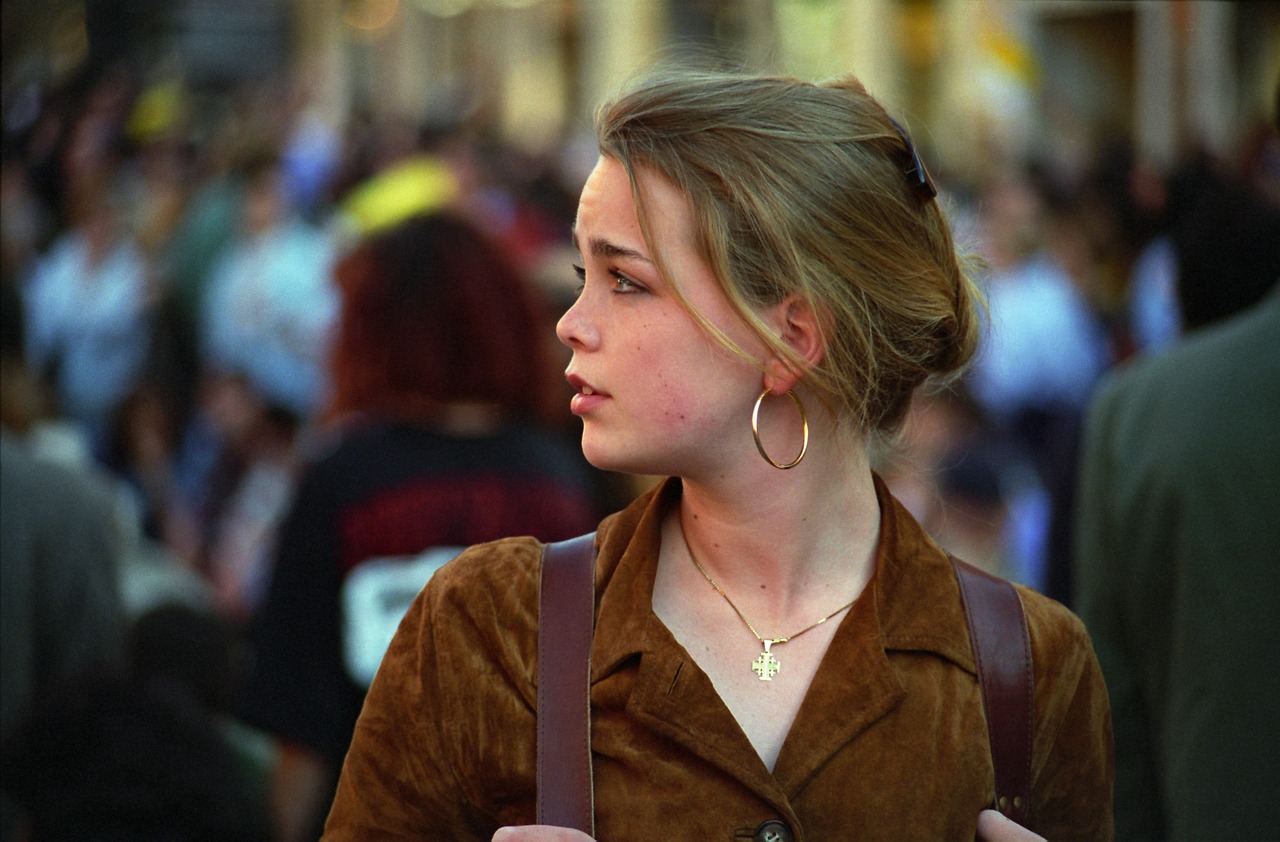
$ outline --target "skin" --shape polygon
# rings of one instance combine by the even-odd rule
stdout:
[[[979,842],[1046,842],[1042,837],[1018,825],[994,810],[986,810],[979,814],[977,829]],[[520,828],[509,827],[500,829],[493,837],[493,842],[581,842],[592,838],[577,830],[549,827],[526,827]]]
[[[695,324],[653,262],[653,253],[642,235],[624,169],[615,161],[604,158],[585,185],[575,230],[584,284],[578,299],[558,324],[557,335],[575,354],[568,372],[598,394],[574,398],[572,407],[584,420],[582,447],[587,458],[596,466],[642,474],[663,475],[678,471],[698,475],[713,471],[738,454],[743,435],[741,421],[760,389],[760,372],[748,362],[731,355]],[[669,210],[688,213],[682,198],[673,186],[655,177],[642,180],[654,206],[654,223],[672,270],[692,304],[758,356],[760,343],[748,334],[717,289],[708,267],[697,257],[685,219],[667,217]]]
[[[767,449],[783,462],[798,452],[802,423],[786,392],[793,389],[804,400],[804,376],[767,348],[734,312],[693,240],[693,212],[684,194],[660,175],[641,168],[636,176],[669,276],[659,273],[652,244],[643,236],[628,176],[619,161],[603,156],[584,186],[575,227],[583,288],[556,328],[559,339],[574,352],[566,375],[578,390],[570,406],[583,420],[582,450],[590,462],[605,470],[682,477],[682,502],[664,524],[653,601],[654,611],[699,663],[770,769],[843,613],[836,610],[855,599],[872,576],[880,516],[864,441],[811,397],[805,401],[810,425],[809,456],[796,468],[780,472],[757,455],[748,419],[758,395],[768,389],[759,420]],[[804,302],[790,297],[760,313],[770,328],[810,366],[820,363],[824,351],[818,317]],[[766,637],[786,636],[835,611],[835,617],[776,649],[786,660],[786,681],[761,682],[746,668],[762,645],[691,562],[690,550],[753,625]],[[559,828],[523,827],[499,829],[494,842],[581,840],[587,835]],[[749,360],[730,353],[700,326],[675,296],[674,283],[694,307],[748,352]],[[1026,838],[1002,836],[998,825],[991,842]]]
[[[989,809],[982,811],[979,815],[977,823],[977,839],[981,842],[1045,842],[1044,838],[1033,832],[1017,824],[997,811]]]

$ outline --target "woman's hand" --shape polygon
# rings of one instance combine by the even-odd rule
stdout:
[[[539,826],[513,826],[499,828],[492,838],[492,842],[592,842],[592,837],[578,830],[559,827],[537,825]]]
[[[1046,842],[1043,838],[1031,831],[1015,823],[995,810],[985,810],[979,814],[977,825],[978,839],[982,842]],[[590,842],[591,837],[577,830],[546,826],[501,827],[493,836],[492,842]]]
[[[977,826],[977,837],[980,842],[1046,842],[1044,838],[1014,822],[996,810],[989,809],[981,812],[978,817]],[[545,837],[549,839],[560,837]],[[564,837],[568,839],[577,837]]]

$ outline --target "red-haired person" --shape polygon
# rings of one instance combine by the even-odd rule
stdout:
[[[273,798],[283,839],[316,838],[369,683],[401,615],[435,569],[466,546],[514,534],[555,541],[592,529],[599,517],[595,472],[545,418],[549,390],[556,387],[546,306],[495,245],[459,216],[432,214],[412,218],[359,244],[335,267],[342,308],[330,366],[333,394],[327,443],[305,469],[281,533],[265,604],[254,623],[256,660],[243,715],[281,743]]]

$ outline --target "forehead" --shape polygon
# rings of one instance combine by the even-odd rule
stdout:
[[[634,167],[646,222],[655,243],[645,239],[630,179],[622,162],[610,156],[601,156],[587,180],[581,195],[575,227],[575,239],[580,233],[588,236],[607,235],[617,245],[648,255],[657,247],[665,249],[693,247],[693,209],[687,197],[674,183],[652,168],[642,165]]]

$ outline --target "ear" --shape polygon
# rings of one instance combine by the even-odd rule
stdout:
[[[823,321],[810,303],[797,295],[791,295],[775,306],[766,314],[766,318],[781,339],[799,358],[800,368],[795,359],[789,359],[779,354],[772,354],[765,360],[764,387],[777,394],[783,394],[792,388],[806,375],[807,371],[817,366],[825,356],[826,342]]]

